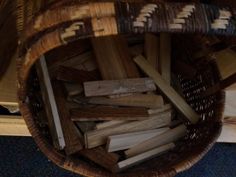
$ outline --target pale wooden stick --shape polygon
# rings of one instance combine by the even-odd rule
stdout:
[[[99,130],[95,130],[90,132],[85,133],[85,143],[87,147],[87,148],[91,148],[99,146],[105,144],[108,136],[119,134],[132,132],[139,131],[149,130],[157,128],[164,127],[169,125],[171,120],[171,112],[165,112],[154,116],[151,116],[149,119],[141,121],[136,121],[114,127]]]
[[[106,121],[108,122],[99,123],[95,125],[95,127],[97,130],[106,128],[119,125],[129,122],[130,121]]]
[[[186,127],[185,125],[181,125],[164,133],[160,135],[158,135],[147,140],[137,145],[126,151],[125,152],[125,153],[127,157],[131,157],[147,151],[160,146],[177,141],[180,138],[186,135]]]
[[[107,148],[108,152],[112,152],[129,149],[130,148],[144,141],[153,137],[161,134],[169,130],[169,128],[162,128],[158,129],[144,131],[141,131],[132,133],[128,133],[119,135],[109,136],[108,139],[107,144]]]
[[[143,162],[150,159],[155,158],[155,157],[160,155],[165,152],[174,148],[175,146],[175,144],[171,143],[151,150],[138,155],[125,160],[118,163],[113,169],[114,172],[119,172],[124,170],[128,168]]]
[[[146,60],[143,56],[139,56],[134,59],[134,60],[137,64],[148,76],[152,78],[159,88],[173,104],[186,118],[190,120],[190,122],[194,124],[198,122],[199,118],[199,116],[186,102],[173,88],[169,86],[169,85],[166,81],[162,79],[162,77]]]
[[[138,93],[151,91],[155,91],[156,89],[156,87],[152,79],[148,78],[134,78],[136,79],[131,79],[113,80],[95,81],[89,82],[85,82],[84,85],[85,94],[87,97],[96,96],[105,96],[121,94],[134,93]]]
[[[150,109],[148,110],[148,114],[152,115],[155,114],[156,114],[167,111],[172,109],[172,105],[171,104],[167,104],[162,107],[157,109]]]
[[[128,96],[119,98],[115,98],[111,99],[103,97],[96,97],[88,99],[88,102],[92,104],[106,105],[119,106],[124,106],[137,107],[156,108],[161,108],[164,104],[164,102],[162,96],[156,95],[152,95],[138,94],[136,95]]]

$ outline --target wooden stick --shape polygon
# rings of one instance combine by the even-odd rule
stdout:
[[[158,37],[155,35],[150,33],[146,33],[148,34],[145,34],[145,51],[146,57],[148,61],[152,66],[158,70],[158,64],[159,66],[158,60],[159,62],[160,45],[160,41],[159,37]],[[138,56],[137,54],[136,56]]]
[[[96,96],[103,96],[132,93],[138,93],[151,91],[155,91],[156,89],[155,83],[154,83],[152,79],[148,78],[138,78],[134,79],[130,79],[116,80],[96,81],[90,82],[85,82],[84,85],[85,94],[87,97]]]
[[[111,170],[113,166],[115,166],[117,163],[119,159],[119,155],[118,155],[114,153],[109,153],[105,151],[106,150],[101,147],[96,147],[98,148],[90,149],[85,149],[80,152],[81,155],[87,158],[97,164],[103,167],[108,170]]]
[[[165,145],[151,150],[138,155],[125,160],[118,163],[118,165],[113,168],[113,171],[116,172],[120,172],[128,168],[143,162],[150,159],[155,158],[155,157],[160,155],[165,152],[174,148],[175,146],[175,144],[171,143],[166,145]]]
[[[65,90],[64,85],[58,81],[54,80],[53,83],[53,89],[55,97],[57,104],[58,112],[60,116],[61,123],[65,139],[66,146],[65,149],[67,155],[70,155],[78,152],[83,148],[80,135],[78,131],[78,130],[74,124],[70,119],[70,113],[67,107],[66,108]]]
[[[149,118],[148,116],[147,109],[145,108],[116,108],[110,107],[101,106],[97,107],[89,108],[88,107],[72,109],[71,112],[71,117],[72,121],[92,121],[111,120],[144,120]]]
[[[106,122],[96,124],[96,126],[95,126],[97,130],[98,130],[110,127],[116,126],[127,123],[128,122],[130,121],[108,121]]]
[[[99,146],[105,144],[108,136],[119,134],[132,132],[139,131],[149,130],[161,127],[167,126],[170,124],[171,118],[171,112],[165,112],[154,116],[151,116],[149,119],[141,121],[136,121],[114,127],[99,130],[95,130],[90,132],[85,133],[85,143],[87,146],[87,148],[91,148]]]
[[[190,120],[190,122],[194,124],[198,122],[199,118],[199,116],[186,102],[173,88],[169,86],[167,82],[162,79],[161,75],[157,72],[155,70],[145,59],[144,57],[140,56],[139,56],[134,59],[134,60],[139,66],[149,77],[153,78],[154,81],[159,88],[173,104],[186,118]]]
[[[129,54],[129,50],[127,44],[124,39],[123,40],[121,36],[108,36],[110,37],[93,38],[92,41],[93,46],[95,53],[98,65],[103,79],[110,80],[118,79],[131,78],[138,78],[139,74],[137,69],[135,65],[131,59]]]
[[[67,96],[75,96],[80,94],[83,93],[83,87],[79,84],[70,83],[66,83],[64,84],[67,92]]]
[[[60,149],[64,149],[65,147],[65,141],[64,137],[61,123],[56,104],[55,97],[53,93],[52,85],[50,79],[45,58],[46,57],[42,56],[39,61],[36,65],[37,70],[39,78],[39,81],[41,88],[44,103],[46,106],[45,108],[48,121],[49,129],[50,129],[50,133],[53,139],[53,143],[56,148]]]
[[[163,112],[167,111],[172,109],[172,105],[171,104],[167,104],[162,107],[157,109],[149,109],[148,112],[149,115],[157,114]]]
[[[161,134],[169,130],[169,128],[159,128],[161,129],[157,129],[144,131],[137,132],[124,134],[111,136],[108,137],[107,146],[107,150],[108,152],[112,152],[129,149],[130,148],[153,137]]]
[[[98,97],[90,98],[88,101],[89,103],[94,104],[106,105],[119,106],[124,106],[137,107],[156,108],[161,108],[164,104],[164,102],[162,96],[154,95],[136,94],[138,95],[126,96],[128,97],[115,98],[111,99],[103,97]]]
[[[170,34],[165,33],[161,33],[160,36],[160,54],[159,67],[159,71],[162,77],[166,82],[170,84],[171,80],[171,38]]]
[[[74,82],[80,84],[82,84],[87,81],[94,81],[98,79],[99,79],[99,72],[97,70],[91,71],[78,70],[73,68],[67,68],[69,67],[60,66],[57,72],[57,77],[55,77],[59,80],[67,82]]]
[[[186,127],[185,125],[181,125],[164,133],[160,135],[158,135],[147,140],[137,145],[126,151],[125,152],[125,153],[127,157],[131,157],[142,153],[166,144],[171,143],[176,141],[180,138],[186,135]]]

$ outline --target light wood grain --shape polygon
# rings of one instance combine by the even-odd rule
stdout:
[[[224,116],[227,117],[236,117],[236,90],[226,90],[225,93],[225,103]]]
[[[161,108],[164,104],[164,102],[162,96],[156,95],[137,94],[135,95],[118,98],[113,98],[111,99],[103,97],[99,97],[89,98],[88,102],[92,104],[106,105],[119,106],[124,106],[137,107],[156,108]]]
[[[185,125],[181,125],[164,133],[160,135],[155,136],[133,147],[126,151],[125,152],[125,153],[127,157],[131,157],[142,153],[152,149],[166,144],[175,142],[176,141],[180,138],[186,135],[187,132],[186,127]]]
[[[166,112],[150,117],[149,119],[141,121],[136,121],[124,124],[114,127],[98,130],[92,131],[85,134],[85,141],[87,145],[87,148],[91,148],[99,146],[105,144],[107,140],[107,137],[110,136],[118,134],[127,133],[131,132],[140,131],[149,130],[162,127],[167,126],[170,124],[171,118],[171,112]]]
[[[155,91],[156,89],[156,87],[152,79],[148,78],[134,78],[136,79],[132,79],[112,80],[97,81],[89,82],[85,82],[84,85],[85,94],[87,97],[96,96],[104,96],[115,95],[133,93],[139,93],[151,91]]]
[[[108,152],[112,152],[129,149],[130,148],[144,141],[153,137],[161,134],[170,129],[168,128],[162,128],[158,129],[144,131],[141,131],[132,133],[128,133],[119,135],[110,136],[108,137],[107,146],[107,150]]]
[[[31,135],[25,123],[24,118],[23,120],[21,116],[7,116],[1,115],[0,118],[0,136],[31,136]]]
[[[95,127],[96,127],[97,130],[106,128],[116,126],[127,123],[128,122],[130,121],[108,121],[101,123],[97,123]]]
[[[141,69],[150,77],[151,77],[159,88],[173,104],[189,121],[194,124],[198,122],[199,118],[199,116],[186,102],[173,88],[168,85],[168,84],[156,70],[148,63],[144,57],[140,56],[139,56],[134,59],[134,60]]]
[[[155,114],[156,114],[167,111],[172,109],[172,105],[170,104],[167,104],[163,105],[163,107],[156,109],[150,109],[148,110],[148,114],[152,115]]]
[[[234,123],[225,123],[223,126],[223,128],[220,136],[217,142],[224,143],[236,143],[236,122]],[[236,121],[236,118],[235,119]]]
[[[149,160],[156,157],[157,156],[161,155],[163,153],[168,151],[169,150],[173,149],[176,146],[172,143],[165,145],[151,150],[138,155],[127,159],[118,163],[118,165],[113,168],[113,171],[116,172],[120,172],[128,168],[143,162],[147,160]]]

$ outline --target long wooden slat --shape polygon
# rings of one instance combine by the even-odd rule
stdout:
[[[150,159],[155,158],[155,157],[160,155],[165,152],[174,148],[176,144],[170,143],[157,148],[151,150],[138,155],[127,159],[118,163],[118,165],[113,168],[113,171],[116,172],[120,172],[128,168],[143,162]]]
[[[89,103],[94,104],[104,105],[119,106],[124,106],[137,107],[156,108],[161,108],[164,104],[164,102],[162,96],[156,95],[152,95],[139,94],[135,95],[118,98],[113,98],[111,99],[103,97],[99,97],[89,98],[88,101]]]
[[[63,132],[65,140],[65,145],[66,143],[65,150],[68,155],[70,155],[79,152],[83,147],[80,135],[77,128],[71,120],[70,117],[70,113],[68,109],[66,104],[65,93],[65,89],[63,84],[59,81],[54,80],[52,83],[54,93],[57,106],[60,119]]]
[[[121,36],[108,36],[110,37],[106,37],[94,38],[93,37],[92,42],[96,57],[97,62],[103,79],[110,80],[129,78],[138,78],[139,74],[137,69],[135,65],[131,59],[129,54],[129,50],[127,44]]]
[[[96,126],[95,126],[97,130],[106,128],[114,126],[116,126],[127,123],[127,121],[107,121],[105,122],[96,124]]]
[[[71,111],[71,117],[72,121],[92,121],[111,120],[144,120],[149,118],[149,115],[146,108],[126,108],[128,107],[120,108],[109,107],[101,106],[97,106],[99,107],[94,107],[90,108],[86,107],[73,109]]]
[[[139,56],[134,59],[134,60],[137,64],[148,76],[152,78],[159,88],[173,104],[190,122],[194,124],[198,122],[199,118],[199,116],[186,102],[172,87],[170,87],[166,81],[162,79],[162,77],[146,60],[143,56]]]
[[[186,127],[185,125],[181,125],[164,133],[160,135],[155,136],[133,147],[126,151],[125,152],[125,153],[127,157],[131,157],[142,153],[157,147],[170,143],[177,141],[180,138],[186,135]]]
[[[141,131],[132,133],[128,133],[119,135],[110,136],[108,137],[107,146],[107,150],[108,152],[112,152],[129,149],[130,148],[153,137],[161,134],[170,129],[168,128],[162,128],[158,129],[144,131]]]
[[[149,33],[145,34],[145,51],[146,57],[148,61],[152,66],[158,70],[160,50],[160,41],[159,37],[153,34]]]
[[[85,82],[84,85],[85,94],[87,97],[96,96],[104,96],[115,95],[133,93],[139,93],[151,91],[155,91],[156,89],[156,87],[152,79],[148,78],[134,78],[136,79],[132,79],[112,80],[97,81],[89,82]]]
[[[114,127],[98,130],[92,131],[85,134],[85,143],[87,146],[87,148],[91,148],[99,146],[105,144],[108,136],[119,134],[132,132],[139,131],[149,130],[161,127],[167,126],[170,124],[171,118],[171,112],[166,112],[153,116],[146,120],[140,121],[136,121]]]

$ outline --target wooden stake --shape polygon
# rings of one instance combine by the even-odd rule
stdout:
[[[126,156],[129,157],[135,156],[139,154],[143,153],[157,147],[162,146],[166,144],[171,143],[176,141],[180,138],[186,135],[186,127],[185,125],[181,125],[164,133],[160,135],[158,135],[147,140],[137,145],[126,151],[125,152]]]
[[[111,120],[144,120],[149,118],[148,116],[147,109],[145,108],[115,108],[111,107],[99,106],[100,107],[96,107],[88,108],[88,107],[72,109],[71,112],[71,117],[72,121],[92,121]]]
[[[150,159],[154,158],[159,155],[160,155],[165,152],[174,148],[176,146],[172,143],[165,145],[151,150],[138,155],[125,160],[118,163],[118,165],[113,168],[113,171],[116,172],[120,172],[128,168],[143,162]]]
[[[152,91],[156,90],[156,88],[155,84],[152,79],[148,78],[138,78],[136,79],[129,79],[117,80],[113,80],[86,82],[84,84],[85,95],[88,97],[95,96],[104,96],[115,95],[131,93],[138,93]]]
[[[137,94],[137,95],[128,96],[119,98],[115,98],[111,99],[103,97],[98,97],[90,98],[88,101],[89,103],[94,104],[104,105],[121,106],[139,107],[154,108],[161,108],[164,104],[164,102],[162,96],[154,95]]]
[[[199,116],[186,102],[173,88],[169,86],[169,85],[166,81],[162,79],[161,75],[148,63],[144,57],[140,56],[139,56],[134,59],[134,60],[137,64],[149,77],[153,78],[154,81],[159,88],[173,104],[190,122],[194,124],[198,122],[199,118]]]
[[[107,148],[108,152],[112,152],[129,149],[130,148],[153,137],[161,134],[169,130],[169,128],[159,128],[161,129],[157,129],[144,131],[137,132],[124,134],[111,136],[108,137],[107,146]]]
[[[70,113],[67,107],[66,108],[65,90],[64,85],[58,81],[54,80],[53,83],[53,89],[57,106],[64,135],[65,139],[66,146],[65,149],[67,155],[70,155],[79,152],[83,147],[81,142],[81,138],[79,133],[78,130],[74,124],[70,119]]]
[[[161,127],[167,126],[170,124],[171,118],[171,112],[166,112],[153,116],[146,120],[140,121],[136,121],[114,127],[98,130],[90,131],[92,132],[85,133],[85,143],[87,146],[87,148],[91,148],[99,146],[105,144],[108,136],[119,134],[132,132],[139,131],[149,130]]]

